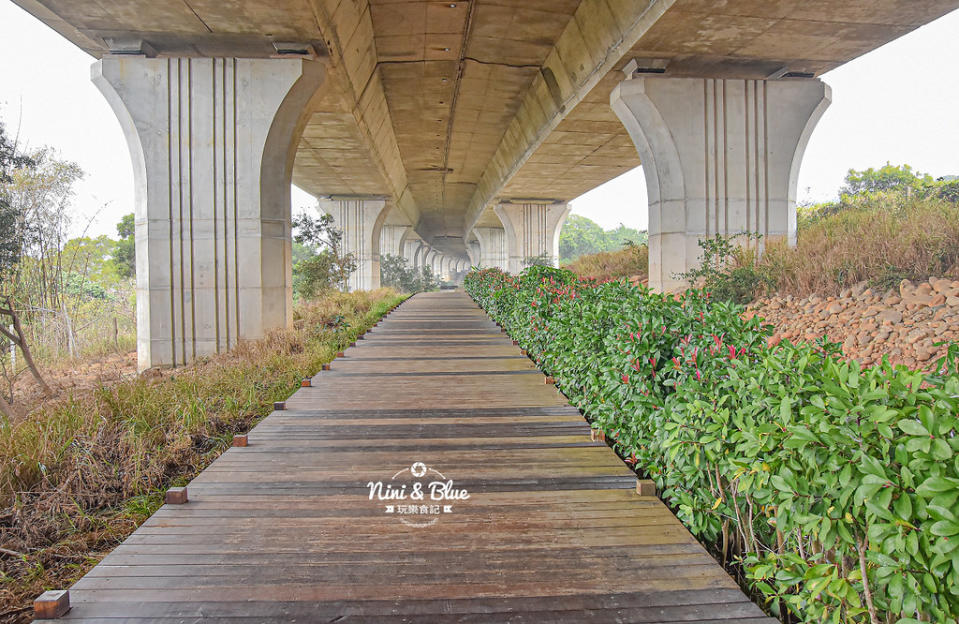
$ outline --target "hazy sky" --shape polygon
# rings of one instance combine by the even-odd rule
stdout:
[[[805,155],[799,181],[799,200],[822,200],[834,197],[848,168],[860,169],[889,163],[906,163],[935,176],[959,173],[959,10],[823,76],[833,89],[833,103],[816,128]],[[50,145],[58,149],[62,157],[77,162],[88,174],[77,190],[75,232],[80,232],[90,221],[90,233],[115,235],[115,225],[122,215],[132,211],[133,195],[132,169],[127,148],[115,116],[89,78],[92,58],[7,0],[0,0],[0,117],[12,134],[19,127],[21,141],[32,146]],[[573,212],[593,219],[608,229],[620,224],[645,229],[647,225],[645,184],[641,169],[633,170],[573,201]],[[294,209],[309,204],[309,196],[294,192]]]

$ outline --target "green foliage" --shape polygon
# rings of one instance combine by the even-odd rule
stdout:
[[[730,236],[715,235],[711,238],[700,239],[697,244],[703,251],[701,265],[697,268],[678,275],[678,277],[702,288],[718,300],[744,304],[752,301],[764,286],[773,286],[771,281],[756,262],[756,250],[749,247],[751,240],[758,244],[762,235],[749,233]],[[737,239],[743,239],[743,246],[737,245]]]
[[[952,360],[943,362],[939,374],[928,375],[887,364],[865,369],[837,357],[838,344],[766,346],[769,330],[757,319],[743,320],[741,306],[712,300],[703,290],[691,290],[676,298],[617,282],[598,284],[562,270],[534,266],[516,277],[491,269],[469,274],[466,289],[524,348],[631,465],[657,482],[661,495],[694,534],[715,547],[725,561],[739,561],[745,579],[771,609],[803,622],[869,623],[870,601],[879,621],[955,623],[959,609],[959,348],[951,345]]]
[[[118,275],[124,278],[128,278],[135,277],[136,273],[135,242],[135,231],[134,216],[131,212],[130,214],[124,215],[116,226],[119,239],[115,246],[113,254],[113,261]]]
[[[293,266],[293,289],[297,298],[314,298],[333,289],[346,289],[349,276],[356,270],[356,261],[353,253],[341,254],[342,232],[334,226],[334,218],[326,213],[315,219],[304,213],[293,218],[292,222],[295,233],[294,241],[307,249],[312,254],[298,262]]]
[[[15,169],[32,167],[36,164],[31,158],[18,152],[16,143],[7,136],[4,125],[0,121],[0,276],[12,269],[19,261],[23,245],[21,223],[23,215],[11,201],[9,186],[13,179],[12,174]]]
[[[854,195],[866,192],[877,192],[897,190],[908,188],[915,189],[934,182],[930,175],[914,172],[910,165],[906,164],[899,166],[892,165],[888,163],[878,169],[871,168],[861,171],[850,169],[847,174],[844,187],[840,191],[840,195]]]
[[[577,215],[570,215],[560,232],[559,249],[560,261],[565,262],[570,261],[584,255],[617,250],[621,248],[629,241],[638,244],[644,243],[648,237],[646,232],[628,228],[621,224],[618,228],[606,232],[597,224],[588,218]]]
[[[439,286],[439,281],[429,268],[425,266],[418,269],[410,265],[405,258],[389,254],[381,256],[380,263],[381,285],[385,287],[391,287],[406,293],[412,293],[436,290]]]
[[[298,298],[313,299],[335,288],[345,289],[348,277],[356,268],[356,263],[351,253],[340,257],[330,250],[324,249],[317,254],[297,263],[293,272],[293,285],[294,293]]]

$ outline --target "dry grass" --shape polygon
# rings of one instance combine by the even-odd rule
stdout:
[[[188,481],[228,446],[234,433],[245,431],[271,410],[272,402],[287,398],[303,377],[315,373],[342,348],[373,323],[390,306],[401,299],[394,291],[386,289],[369,293],[335,294],[299,308],[294,329],[275,331],[262,340],[241,344],[237,349],[185,368],[121,382],[91,391],[83,391],[43,406],[17,423],[5,423],[0,432],[0,559],[3,584],[0,588],[0,622],[28,621],[27,602],[47,588],[64,586],[83,573],[150,515],[160,503],[160,493],[168,487]]]
[[[602,280],[639,276],[640,279],[646,279],[648,275],[648,247],[644,245],[625,247],[619,251],[603,252],[582,256],[563,266],[582,277],[590,277]]]
[[[758,267],[775,284],[777,293],[804,297],[811,294],[834,295],[846,287],[864,280],[880,290],[895,288],[902,279],[925,280],[932,276],[945,277],[958,276],[956,264],[959,259],[959,205],[937,199],[910,199],[900,194],[886,194],[866,198],[834,214],[821,217],[800,225],[797,248],[790,249],[782,245],[769,246]]]

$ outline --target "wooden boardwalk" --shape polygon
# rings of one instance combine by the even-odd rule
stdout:
[[[606,445],[590,441],[586,422],[465,294],[447,292],[416,295],[324,371],[251,431],[247,448],[231,448],[189,484],[189,504],[164,506],[71,589],[72,610],[63,618],[87,623],[232,621],[237,622],[373,622],[380,623],[515,622],[770,622],[657,498],[636,495],[634,475]],[[454,489],[468,489],[469,500],[370,500],[370,482],[413,488],[419,461],[426,466],[422,482],[453,480]]]

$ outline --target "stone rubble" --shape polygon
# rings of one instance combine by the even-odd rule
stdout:
[[[908,280],[902,280],[897,291],[876,292],[864,281],[842,291],[838,297],[822,297],[816,294],[801,299],[788,295],[761,299],[747,306],[747,316],[758,315],[774,326],[776,331],[770,339],[772,345],[783,340],[797,341],[813,341],[824,335],[831,341],[841,343],[844,355],[865,365],[877,364],[887,354],[892,364],[902,364],[914,369],[930,370],[939,358],[945,355],[946,345],[936,347],[933,343],[959,340],[959,281],[932,277],[928,281],[916,284]]]

